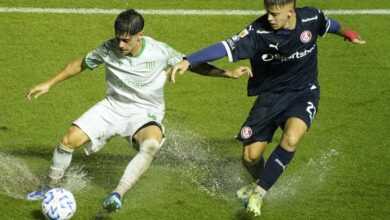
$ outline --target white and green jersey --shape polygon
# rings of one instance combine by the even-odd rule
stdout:
[[[88,68],[93,69],[104,63],[105,65],[107,88],[106,94],[109,101],[126,108],[127,104],[134,104],[143,108],[160,112],[164,112],[164,100],[163,87],[166,81],[166,74],[164,70],[167,66],[171,66],[176,63],[182,60],[183,55],[164,43],[155,40],[147,36],[143,36],[142,43],[142,50],[135,56],[122,55],[119,50],[117,40],[114,38],[104,43],[99,47],[87,54],[84,59],[84,63]]]

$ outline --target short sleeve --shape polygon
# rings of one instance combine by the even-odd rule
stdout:
[[[167,58],[167,65],[172,66],[177,63],[181,61],[185,55],[177,51],[167,44],[162,42],[160,42],[160,46],[162,47],[163,52]]]
[[[318,13],[318,34],[321,36],[325,36],[329,29],[330,25],[330,19],[326,16],[325,15],[320,9],[317,9]]]
[[[222,42],[224,45],[227,52],[228,56],[230,62],[234,62],[239,60],[251,58],[255,56],[257,50],[256,43],[256,37],[255,32],[251,25],[247,27],[239,33],[228,39]]]
[[[94,69],[104,62],[104,57],[106,56],[107,52],[107,43],[104,43],[104,44],[94,50],[90,52],[84,57],[83,61],[83,65],[90,69]]]

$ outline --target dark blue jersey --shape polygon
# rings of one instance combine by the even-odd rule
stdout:
[[[304,8],[296,8],[297,22],[296,26],[294,30],[282,30],[274,31],[270,26],[267,20],[267,15],[262,16],[249,25],[242,31],[238,34],[227,40],[222,42],[227,51],[230,62],[249,58],[254,76],[248,80],[248,96],[258,95],[266,91],[279,92],[289,90],[300,90],[314,86],[318,87],[317,74],[318,76],[317,59],[317,46],[316,41],[319,36],[324,36],[327,32],[329,23],[323,12],[318,9],[310,7]]]

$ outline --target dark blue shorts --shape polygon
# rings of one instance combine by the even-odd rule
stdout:
[[[291,91],[278,93],[270,92],[266,92],[257,98],[245,122],[242,126],[240,132],[237,136],[237,139],[241,141],[246,145],[256,142],[271,142],[274,134],[278,127],[284,128],[284,125],[287,119],[294,117],[298,118],[304,121],[309,128],[317,112],[318,108],[320,93],[319,89],[312,90],[308,89],[301,91]]]

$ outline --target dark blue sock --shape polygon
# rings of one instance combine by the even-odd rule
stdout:
[[[289,152],[285,150],[281,147],[277,146],[273,152],[269,157],[266,163],[263,173],[260,178],[258,185],[263,188],[263,189],[268,191],[287,167],[287,166],[292,159],[294,155],[294,152]]]
[[[256,180],[260,179],[262,173],[264,169],[265,160],[262,156],[259,161],[255,164],[251,166],[249,165],[243,160],[243,164],[252,177],[252,178]]]

